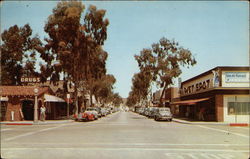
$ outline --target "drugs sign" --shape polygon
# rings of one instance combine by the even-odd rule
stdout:
[[[21,77],[21,82],[24,83],[40,83],[40,78],[38,77]]]

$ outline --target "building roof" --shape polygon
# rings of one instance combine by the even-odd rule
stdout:
[[[57,82],[58,85],[55,85],[50,81],[49,80],[44,83],[42,84],[45,86],[49,86],[53,92],[57,92],[58,89],[62,89],[63,91],[64,87],[63,88],[64,81],[62,80],[58,81],[58,84]]]
[[[230,70],[235,71],[250,71],[250,67],[248,66],[216,66],[218,67],[214,67],[214,68],[207,71],[191,78],[187,80],[182,82],[182,84],[186,83],[199,78],[201,77],[209,74],[212,73],[212,70],[219,70],[217,69],[225,71],[232,71]]]
[[[36,87],[34,86],[0,86],[0,95],[3,96],[34,96],[35,92],[34,94],[34,90]],[[45,93],[46,92],[50,92],[49,87],[38,87],[38,96]]]

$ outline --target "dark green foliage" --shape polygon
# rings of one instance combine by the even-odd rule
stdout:
[[[15,25],[4,31],[1,35],[2,40],[1,51],[1,79],[2,85],[21,85],[20,77],[25,76],[31,76],[35,77],[40,75],[35,71],[36,53],[36,47],[42,44],[37,36],[31,37],[32,35],[32,30],[29,25],[30,24],[27,24],[22,27],[17,27],[19,26]]]

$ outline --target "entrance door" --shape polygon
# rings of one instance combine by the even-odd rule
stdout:
[[[33,101],[28,100],[24,100],[26,101],[23,101],[22,106],[22,111],[24,116],[24,120],[34,120],[34,105]]]
[[[5,119],[7,107],[7,102],[2,102],[1,100],[1,115],[0,113],[1,117],[0,115],[0,121],[4,121]]]

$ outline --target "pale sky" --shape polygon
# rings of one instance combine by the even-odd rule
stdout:
[[[133,74],[139,71],[134,55],[139,53],[144,48],[149,48],[151,44],[157,42],[163,37],[170,39],[174,39],[182,46],[189,49],[194,55],[197,61],[196,65],[188,69],[184,69],[181,77],[183,82],[184,81],[217,66],[249,66],[249,9],[248,2],[238,1],[178,1],[176,2],[166,1],[83,1],[86,9],[91,4],[96,5],[98,9],[106,9],[106,17],[110,22],[108,29],[108,37],[103,48],[110,54],[107,61],[107,67],[108,73],[113,74],[117,80],[115,87],[115,92],[117,92],[123,97],[127,97],[131,87],[131,81]],[[1,4],[1,33],[6,29],[16,24],[21,27],[28,22],[33,30],[33,34],[38,34],[42,40],[46,35],[43,29],[48,16],[52,14],[52,10],[56,5],[57,1],[27,1],[6,1]]]

